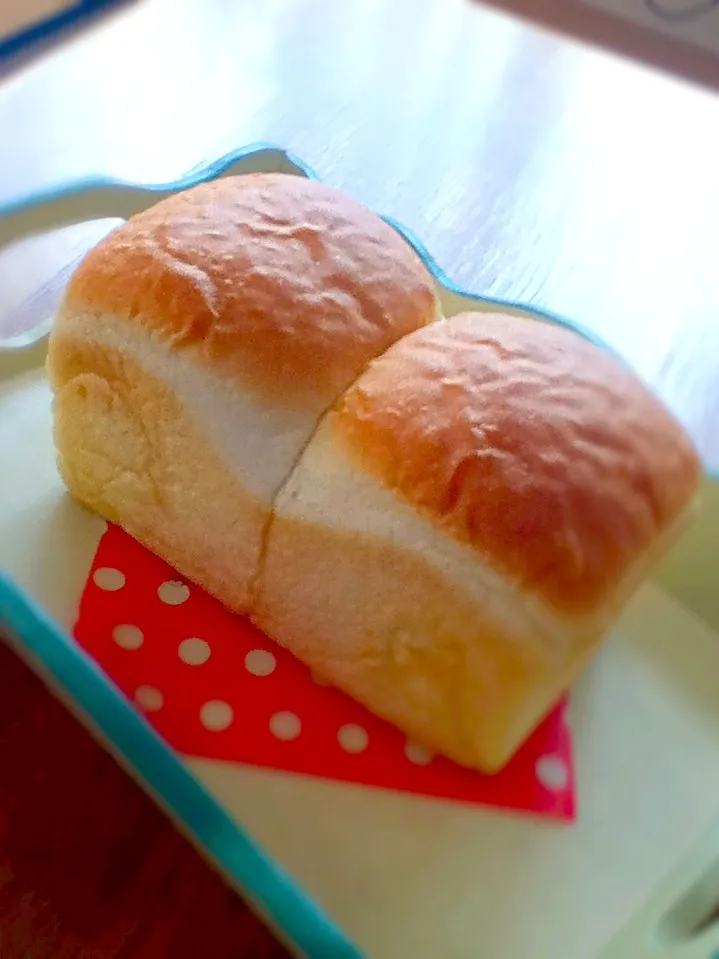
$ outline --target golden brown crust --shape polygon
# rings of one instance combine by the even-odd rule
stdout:
[[[497,314],[463,314],[412,334],[379,358],[339,402],[331,417],[336,435],[353,459],[458,539],[472,545],[491,564],[559,609],[581,613],[608,602],[632,568],[686,509],[698,486],[701,466],[690,440],[660,402],[626,368],[578,335],[559,326]]]
[[[380,218],[337,190],[300,177],[277,174],[258,174],[224,178],[167,198],[119,227],[87,255],[71,279],[66,296],[67,308],[131,318],[182,350],[188,349],[216,372],[239,378],[244,385],[281,403],[324,410],[356,377],[372,357],[379,355],[401,336],[435,319],[437,307],[432,278],[410,246]]]

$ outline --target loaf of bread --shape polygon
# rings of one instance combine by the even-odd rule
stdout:
[[[246,612],[274,497],[324,413],[376,355],[380,355],[399,337],[437,318],[437,304],[431,276],[409,245],[387,223],[339,191],[293,175],[257,175],[219,179],[166,199],[122,225],[89,253],[71,278],[50,338],[48,369],[55,396],[55,435],[60,471],[70,491],[85,505],[111,520],[237,612]]]
[[[500,769],[566,691],[632,592],[681,527],[699,482],[699,464],[691,444],[664,408],[634,376],[579,335],[555,325],[503,315],[465,314],[433,324],[402,339],[371,365],[322,422],[276,501],[253,618],[258,625],[317,672],[428,747],[489,773]]]
[[[696,453],[681,428],[654,395],[617,361],[567,328],[514,316],[473,313],[441,320],[431,278],[412,249],[384,222],[338,192],[296,177],[260,175],[217,181],[163,201],[117,230],[88,255],[72,278],[50,339],[49,370],[55,397],[55,436],[62,476],[77,499],[122,527],[232,609],[244,613],[315,672],[403,730],[415,742],[487,773],[501,769],[575,678],[639,583],[677,535],[691,508],[701,473]]]

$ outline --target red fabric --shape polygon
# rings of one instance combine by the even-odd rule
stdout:
[[[562,705],[544,722],[501,775],[486,777],[437,756],[422,766],[407,759],[403,734],[339,692],[316,684],[305,667],[244,620],[232,615],[197,587],[185,591],[186,600],[170,606],[160,598],[162,584],[178,578],[172,569],[116,527],[110,527],[101,541],[83,598],[75,636],[127,696],[148,707],[148,719],[178,753],[243,763],[526,812],[569,821],[575,812],[571,741]],[[208,660],[190,666],[177,652],[186,639],[203,640]],[[253,675],[246,667],[246,655],[260,649],[276,664],[270,675]],[[357,754],[341,748],[342,729],[348,726],[365,732],[367,746]],[[203,727],[203,706],[220,702],[220,730]],[[278,738],[271,730],[275,715],[291,713],[290,739]],[[112,637],[117,626],[131,630],[130,640]],[[536,774],[549,761],[551,776]]]
[[[232,891],[214,874],[146,796],[0,640],[0,957],[7,959],[289,959],[286,952]]]

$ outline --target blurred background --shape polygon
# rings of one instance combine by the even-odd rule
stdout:
[[[240,0],[137,0],[113,5],[75,34],[9,61],[0,89],[0,203],[71,180],[97,174],[147,182],[169,180],[216,156],[254,141],[268,141],[293,151],[324,179],[411,228],[455,282],[474,291],[546,307],[591,327],[630,360],[669,400],[713,463],[717,459],[719,327],[714,321],[719,285],[714,253],[719,239],[719,107],[715,91],[596,49],[470,0],[342,0],[269,0],[261,5]],[[73,230],[62,239],[35,240],[32,257],[24,247],[6,252],[0,261],[5,336],[27,327],[57,294],[65,266],[112,224],[102,223]]]

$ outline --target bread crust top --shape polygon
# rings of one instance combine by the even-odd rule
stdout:
[[[623,580],[691,504],[702,473],[698,457],[685,432],[659,400],[629,370],[581,336],[560,326],[501,314],[462,314],[411,334],[378,358],[339,402],[330,417],[334,434],[351,458],[458,540],[473,546],[490,564],[556,608],[571,613],[593,612],[611,599]]]
[[[285,174],[257,174],[222,178],[169,197],[131,218],[90,251],[71,278],[63,309],[98,313],[137,323],[227,378],[276,403],[320,412],[333,402],[374,356],[380,355],[401,336],[436,319],[438,308],[432,277],[410,245],[382,219],[340,191],[307,179]]]

